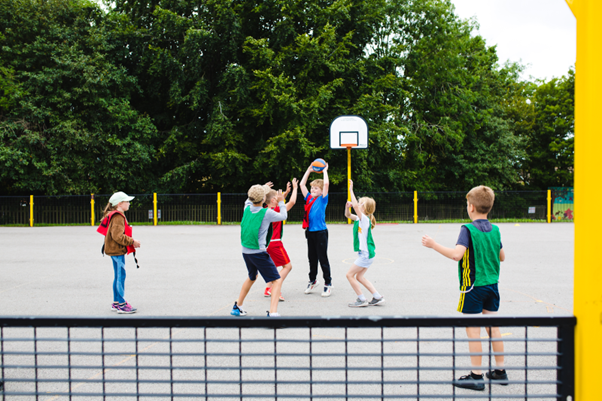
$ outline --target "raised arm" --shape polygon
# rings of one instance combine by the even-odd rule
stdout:
[[[455,261],[461,260],[467,248],[465,246],[457,244],[455,248],[448,248],[441,245],[434,241],[434,239],[427,235],[422,236],[422,245],[428,248],[433,249],[442,255]]]
[[[355,220],[353,221],[357,220],[357,216],[353,214],[350,211],[351,206],[352,208],[352,203],[348,201],[347,200],[345,207],[345,217],[348,219]]]
[[[278,190],[276,197],[279,207],[280,211],[276,212],[272,209],[268,209],[266,212],[266,217],[268,221],[273,222],[282,221],[287,219],[287,211],[286,207],[284,203],[284,195],[281,190]]]
[[[311,163],[310,165],[306,171],[300,183],[300,187],[303,195],[304,200],[307,196],[308,192],[307,186],[306,188],[307,181],[312,170],[312,168]]]
[[[298,187],[298,182],[296,178],[293,178],[292,182],[292,186],[293,188],[291,196],[289,200],[286,204],[286,207],[287,211],[291,211],[289,210],[295,205],[297,197]],[[287,187],[287,193],[288,191],[289,187],[288,189]]]
[[[360,218],[360,221],[362,217],[362,213],[359,209],[359,205],[353,190],[353,181],[349,179],[349,189],[351,200],[351,204],[359,220]]]
[[[322,197],[326,197],[328,195],[329,189],[328,167],[328,163],[326,163],[326,165],[322,172],[323,174],[323,182],[324,184],[322,193]]]

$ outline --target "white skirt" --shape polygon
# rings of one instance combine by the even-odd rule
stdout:
[[[354,264],[359,267],[368,268],[372,265],[374,258],[370,259],[369,257],[369,253],[366,251],[361,251],[359,252],[358,253],[358,257],[355,261]]]

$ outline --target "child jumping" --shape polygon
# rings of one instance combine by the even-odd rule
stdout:
[[[357,300],[347,305],[350,307],[362,307],[380,305],[385,303],[384,297],[380,295],[371,282],[365,278],[365,274],[373,262],[375,255],[375,246],[371,231],[376,226],[376,221],[374,215],[376,204],[373,198],[363,197],[357,200],[353,191],[353,181],[349,179],[349,189],[351,197],[351,202],[347,202],[345,208],[345,216],[349,219],[354,220],[353,234],[354,236],[354,251],[358,253],[358,257],[350,268],[346,275],[349,282],[357,296]],[[369,290],[373,297],[369,303],[361,290],[360,283]],[[350,207],[353,207],[356,214],[351,214]]]
[[[433,249],[444,256],[459,262],[458,267],[461,293],[458,307],[458,311],[466,314],[484,314],[491,315],[496,314],[499,308],[500,298],[498,287],[500,263],[505,260],[505,253],[502,247],[500,231],[498,227],[490,223],[487,217],[494,204],[495,195],[491,188],[484,186],[479,186],[470,190],[467,195],[467,211],[472,223],[462,226],[455,248],[446,248],[436,242],[426,234],[422,238],[422,245]],[[469,338],[469,347],[472,369],[471,373],[461,377],[453,384],[457,387],[481,391],[485,389],[483,374],[481,373],[482,357],[482,347],[480,339],[481,327],[467,327],[466,331]],[[487,332],[492,341],[492,347],[495,354],[495,361],[498,369],[488,372],[486,376],[493,382],[503,385],[508,385],[508,377],[504,367],[504,348],[499,327],[487,328]]]
[[[104,253],[111,257],[114,269],[113,294],[113,302],[110,309],[124,315],[134,313],[138,310],[132,307],[124,298],[124,285],[126,277],[125,262],[125,255],[130,253],[141,246],[141,242],[132,238],[132,229],[129,225],[124,214],[129,208],[130,202],[135,197],[126,195],[124,192],[117,192],[110,197],[109,201],[104,210],[101,224],[97,231],[105,235],[104,246]]]
[[[267,192],[271,189],[267,183],[266,186],[254,185],[249,190],[241,225],[241,236],[242,252],[248,272],[248,276],[243,284],[238,298],[235,302],[231,312],[232,316],[244,316],[248,313],[242,308],[244,300],[255,281],[259,272],[267,284],[272,283],[270,310],[267,317],[275,317],[280,316],[277,311],[282,280],[275,265],[266,250],[268,239],[272,236],[268,232],[272,227],[272,223],[282,221],[287,218],[287,211],[284,201],[284,196],[281,190],[278,191],[276,197],[279,209],[278,213],[271,209],[263,207]]]
[[[280,274],[282,280],[282,284],[292,269],[292,264],[285,248],[282,242],[283,232],[284,225],[282,221],[272,223],[272,236],[268,246],[267,251],[276,267],[282,267]],[[277,202],[277,191],[271,189],[266,196],[266,203],[268,207],[279,213],[280,209]],[[292,193],[290,199],[286,204],[286,211],[290,211],[295,204],[297,198],[298,182],[296,178],[292,179]],[[271,292],[272,284],[268,283],[264,292],[264,297],[271,297]],[[284,194],[285,198],[291,191],[291,182],[287,183],[287,190]],[[280,301],[285,301],[281,291],[279,298]]]
[[[322,270],[324,282],[324,289],[322,293],[322,297],[327,297],[331,295],[332,285],[331,271],[327,254],[328,242],[328,232],[325,221],[325,210],[328,203],[329,180],[328,177],[328,163],[322,171],[324,178],[315,180],[310,183],[311,189],[311,194],[307,189],[306,184],[309,177],[310,173],[314,172],[311,163],[300,182],[301,190],[306,203],[305,206],[305,213],[303,221],[303,228],[306,229],[306,236],[308,247],[308,255],[310,271],[309,274],[309,282],[305,291],[305,295],[311,293],[319,284],[317,280],[318,266],[318,260]]]

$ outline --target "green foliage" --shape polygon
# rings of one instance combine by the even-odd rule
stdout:
[[[483,183],[499,190],[515,188],[525,184],[537,188],[569,182],[572,163],[571,76],[546,83],[520,82],[518,64],[499,66],[495,47],[488,47],[480,36],[472,36],[474,23],[458,19],[449,0],[269,0],[257,2],[237,0],[194,2],[183,0],[118,0],[105,11],[86,0],[0,0],[0,193],[41,193],[46,194],[109,193],[117,189],[133,192],[245,192],[250,184],[272,181],[280,188],[292,177],[301,177],[311,159],[322,157],[328,161],[333,191],[346,189],[347,153],[328,148],[329,123],[339,115],[360,115],[369,123],[370,137],[369,149],[352,151],[352,174],[357,187],[365,191],[464,190]]]
[[[526,149],[528,156],[524,166],[524,178],[526,185],[533,189],[546,189],[550,187],[573,187],[574,151],[574,108],[575,76],[572,68],[565,77],[555,78],[547,82],[538,82],[539,85],[533,85],[529,98],[530,104],[528,119],[525,119],[527,145]]]
[[[103,12],[94,4],[82,1],[3,0],[0,4],[0,19],[4,33],[1,39],[0,59],[6,63],[2,70],[5,77],[2,81],[5,97],[1,99],[3,113],[0,122],[0,180],[3,192],[14,193],[30,192],[44,194],[110,192],[116,189],[135,191],[149,190],[153,180],[150,167],[154,156],[152,140],[156,131],[150,120],[131,107],[129,98],[139,90],[135,79],[123,67],[117,66],[109,56],[112,49],[122,45],[111,41],[111,34],[102,26]],[[4,88],[8,77],[10,85],[8,90]]]

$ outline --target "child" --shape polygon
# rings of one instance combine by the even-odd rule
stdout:
[[[254,185],[249,189],[241,226],[241,240],[243,257],[247,266],[248,276],[242,286],[239,296],[232,309],[231,316],[244,316],[248,313],[242,309],[244,300],[257,277],[257,271],[261,274],[266,283],[272,282],[270,310],[267,317],[275,317],[280,316],[277,311],[282,280],[274,263],[266,251],[266,238],[271,238],[271,223],[286,220],[287,212],[284,202],[284,195],[280,189],[277,193],[276,198],[278,203],[279,213],[271,209],[262,207],[271,183],[264,186]]]
[[[282,221],[272,223],[272,228],[273,232],[267,251],[276,267],[282,266],[280,273],[282,280],[282,284],[292,269],[292,265],[289,257],[282,243],[283,230],[284,226]],[[278,214],[280,210],[277,204],[277,192],[271,189],[266,196],[266,204]],[[290,200],[286,204],[287,213],[295,205],[297,197],[298,183],[297,179],[293,177],[292,184],[293,190]],[[272,284],[268,283],[263,296],[270,297]],[[284,195],[285,199],[291,190],[291,182],[287,183],[287,190]],[[284,298],[281,291],[279,299],[284,302]]]
[[[331,295],[332,283],[330,267],[327,254],[328,240],[328,232],[325,221],[325,210],[328,203],[328,192],[329,188],[328,169],[328,163],[322,171],[324,178],[315,180],[310,183],[311,189],[311,194],[307,191],[306,184],[310,173],[314,171],[310,164],[301,181],[300,185],[303,196],[306,202],[305,207],[305,213],[303,221],[303,228],[306,229],[306,236],[308,247],[308,255],[310,271],[309,274],[309,282],[305,291],[305,295],[311,293],[315,288],[319,286],[317,279],[318,260],[321,266],[324,280],[324,290],[321,297],[327,297]]]
[[[347,304],[350,307],[362,307],[380,305],[385,304],[385,299],[365,277],[365,273],[372,264],[375,256],[375,245],[372,237],[371,230],[376,226],[376,221],[373,215],[376,205],[374,199],[367,197],[360,198],[359,203],[353,192],[353,182],[349,179],[349,189],[351,197],[351,202],[347,202],[345,208],[345,215],[347,218],[355,221],[353,230],[354,236],[354,251],[358,252],[358,257],[350,268],[346,275],[348,280],[358,297],[354,303]],[[369,303],[361,291],[360,283],[372,293],[373,298]],[[349,207],[353,207],[357,215],[351,214]]]
[[[461,292],[458,311],[467,314],[497,314],[499,307],[500,298],[498,290],[500,263],[505,260],[505,253],[502,247],[499,228],[488,221],[487,216],[493,205],[495,197],[493,190],[485,186],[478,186],[469,191],[467,195],[467,210],[472,223],[463,225],[455,248],[446,248],[437,243],[427,235],[422,236],[422,245],[431,248],[443,255],[459,262],[458,266]],[[479,355],[471,355],[472,370],[470,374],[461,377],[453,386],[475,390],[484,390],[484,380],[481,372],[482,350],[479,327],[466,327],[468,338],[478,341],[469,341],[469,352]],[[492,346],[494,352],[497,369],[487,373],[487,378],[502,385],[508,385],[508,377],[504,368],[504,348],[499,327],[487,328],[488,336],[493,339]]]
[[[132,229],[129,225],[124,214],[129,208],[130,202],[135,197],[126,195],[124,192],[117,192],[110,197],[109,201],[104,210],[103,219],[100,226],[97,231],[105,235],[104,246],[104,252],[111,257],[114,269],[113,294],[113,302],[111,308],[112,311],[116,311],[121,314],[129,314],[134,313],[138,310],[132,307],[124,298],[124,285],[126,276],[125,265],[125,255],[130,253],[141,246],[141,242],[132,238]]]

